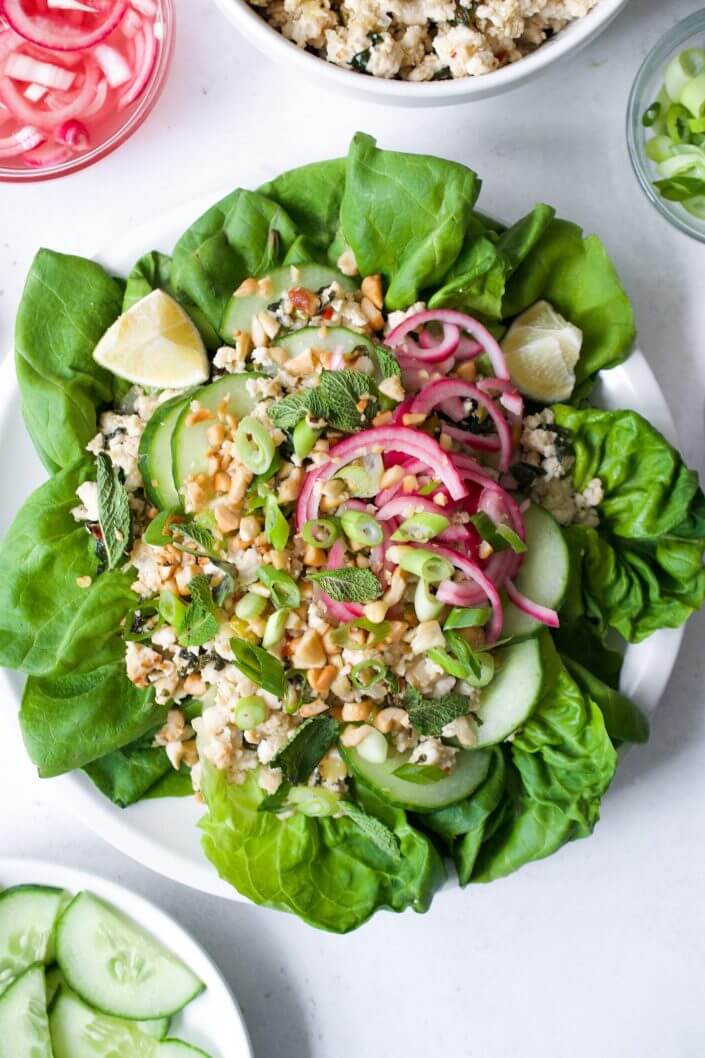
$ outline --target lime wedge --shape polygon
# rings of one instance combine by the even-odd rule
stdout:
[[[94,359],[101,365],[119,377],[139,385],[161,389],[170,388],[185,388],[207,381],[209,377],[209,361],[199,332],[187,314],[175,300],[161,290],[155,290],[120,316],[101,338],[93,353]]]
[[[566,320],[546,301],[539,301],[515,319],[502,343],[508,369],[512,379],[523,394],[535,400],[547,403],[569,399],[575,384],[574,368],[579,358],[582,344],[582,332]]]

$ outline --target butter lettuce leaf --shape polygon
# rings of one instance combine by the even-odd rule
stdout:
[[[120,314],[124,286],[93,261],[41,249],[31,265],[17,315],[15,331],[15,361],[25,424],[39,455],[48,471],[53,473],[74,463],[83,456],[85,446],[97,431],[97,408],[112,401],[117,381],[114,376],[94,362],[92,353],[101,336]]]
[[[580,491],[595,477],[603,483],[604,499],[599,506],[600,525],[595,529],[573,524],[564,531],[572,553],[571,584],[561,615],[569,620],[583,617],[593,621],[602,635],[610,625],[631,642],[639,642],[661,627],[679,627],[705,601],[705,572],[702,559],[705,548],[705,503],[696,472],[688,469],[675,449],[642,416],[632,411],[603,411],[595,408],[577,409],[558,404],[554,409],[557,423],[570,431],[575,460],[572,483]]]
[[[399,844],[398,855],[389,855],[349,817],[316,819],[297,814],[284,819],[257,809],[264,796],[253,773],[242,785],[229,784],[225,775],[206,765],[203,770],[202,791],[209,810],[201,822],[204,850],[222,877],[255,903],[294,913],[313,926],[343,934],[361,925],[378,909],[425,911],[445,874],[441,858],[429,839],[412,827],[403,811],[387,805],[366,788],[357,787],[356,800],[364,811],[377,818],[394,834]]]

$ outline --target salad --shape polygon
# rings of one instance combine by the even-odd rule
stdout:
[[[88,260],[41,250],[32,266],[17,319],[16,356],[24,419],[51,478],[23,505],[0,550],[0,662],[29,674],[19,717],[27,750],[43,777],[83,768],[104,794],[123,807],[146,797],[194,795],[203,803],[203,849],[223,878],[256,903],[291,911],[317,926],[341,932],[356,928],[378,908],[426,910],[452,859],[461,884],[494,881],[592,831],[617,764],[618,746],[648,738],[647,721],[619,690],[620,642],[640,642],[658,628],[680,626],[705,599],[705,504],[696,477],[666,440],[635,411],[604,411],[589,402],[596,374],[626,359],[635,333],[630,304],[601,242],[541,205],[507,228],[476,211],[480,180],[465,166],[436,158],[386,152],[358,133],[345,158],[288,171],[257,191],[238,189],[194,222],[169,256],[148,252],[123,282]]]

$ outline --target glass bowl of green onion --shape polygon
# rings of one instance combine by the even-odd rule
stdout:
[[[627,134],[631,162],[643,190],[662,215],[683,232],[705,242],[705,8],[696,12],[672,28],[651,51],[640,68],[632,89],[628,105]]]

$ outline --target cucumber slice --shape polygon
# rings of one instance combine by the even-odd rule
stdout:
[[[515,581],[517,588],[530,599],[543,606],[558,609],[563,601],[568,584],[570,569],[570,558],[568,548],[561,528],[552,516],[540,506],[532,505],[524,515],[527,550],[520,572]],[[505,606],[503,636],[516,636],[529,634],[543,626],[540,622],[519,610],[512,603]]]
[[[250,331],[254,317],[269,306],[279,301],[284,293],[295,287],[318,291],[336,281],[344,290],[355,290],[357,285],[354,281],[332,268],[316,264],[302,264],[293,267],[288,266],[273,270],[269,276],[271,283],[271,291],[267,296],[256,295],[245,297],[233,296],[226,308],[221,325],[221,335],[227,341],[232,341],[237,332]]]
[[[0,895],[0,991],[11,977],[17,976],[33,963],[40,962],[48,964],[54,960],[54,925],[63,905],[67,902],[68,896],[63,889],[33,885],[22,885],[4,890]]]
[[[457,753],[455,770],[447,776],[429,784],[419,784],[402,779],[392,773],[408,761],[410,754],[392,754],[381,764],[372,763],[362,758],[355,748],[344,750],[345,757],[355,774],[385,799],[400,807],[420,813],[429,812],[453,804],[466,798],[484,781],[489,768],[491,757],[489,753],[467,750]]]
[[[208,473],[207,452],[210,446],[207,439],[208,429],[216,419],[207,420],[193,424],[188,423],[191,400],[196,400],[215,415],[225,400],[229,411],[239,419],[250,413],[257,402],[247,391],[247,381],[265,376],[260,373],[249,372],[228,375],[193,392],[186,406],[181,410],[172,434],[171,445],[173,481],[181,497],[186,479],[198,473]]]
[[[276,345],[286,350],[290,358],[294,358],[308,349],[312,348],[334,352],[339,350],[344,354],[348,354],[361,347],[368,351],[374,364],[374,343],[366,336],[342,327],[326,328],[325,336],[321,337],[321,328],[315,327],[306,327],[286,334],[276,339]]]
[[[190,402],[191,394],[176,397],[158,406],[149,420],[141,437],[138,456],[139,468],[147,495],[152,504],[163,511],[179,506],[179,496],[174,483],[172,469],[171,442],[173,433],[181,411]]]
[[[47,1007],[50,1008],[59,991],[65,984],[63,975],[57,965],[47,970],[45,982],[46,988],[46,997]]]
[[[52,1058],[52,1052],[46,1003],[44,966],[37,963],[25,970],[0,997],[0,1058]]]
[[[521,726],[530,714],[540,695],[543,677],[540,647],[537,637],[509,646],[504,652],[502,664],[492,681],[481,693],[480,702],[477,712],[482,723],[478,726],[477,748],[491,746],[504,740]]]
[[[99,1055],[116,1056],[123,1058],[154,1058],[160,1045],[159,1038],[145,1033],[142,1022],[131,1022],[113,1018],[96,1012],[70,991],[62,989],[51,1012],[49,1021],[54,1058],[95,1058]]]
[[[149,1020],[137,1020],[133,1023],[140,1031],[154,1039],[161,1041],[165,1038],[169,1029],[171,1021],[171,1017],[165,1017]]]
[[[154,1058],[211,1058],[208,1054],[201,1049],[177,1039],[169,1039],[161,1042],[156,1049]]]
[[[154,1019],[169,1016],[180,1010],[204,989],[204,985],[186,966],[155,939],[119,912],[88,892],[82,892],[76,896],[59,920],[56,931],[57,959],[68,985],[82,999],[101,1012],[117,1017],[136,1019]]]

